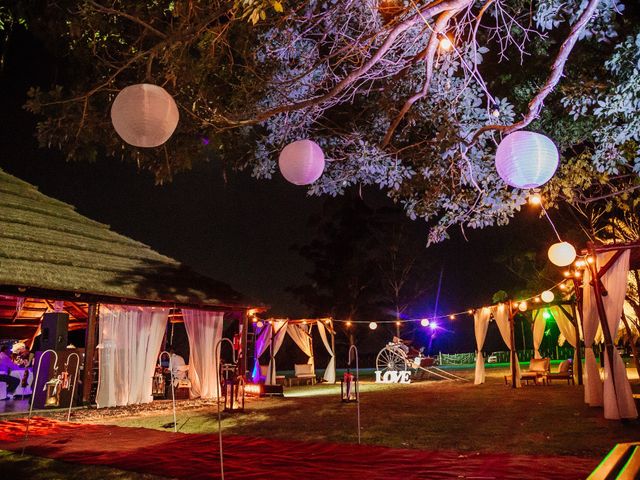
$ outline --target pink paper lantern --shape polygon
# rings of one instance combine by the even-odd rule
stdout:
[[[316,181],[323,173],[325,162],[323,151],[316,143],[310,140],[300,140],[287,145],[280,154],[279,159],[279,169],[284,178],[291,183],[297,185],[309,185]]]
[[[113,125],[117,133],[126,143],[138,147],[148,148],[160,146],[169,139],[175,130],[179,119],[179,112],[173,97],[162,87],[150,84],[135,84],[127,87],[120,91],[113,102],[111,110],[111,117]]]
[[[536,188],[548,182],[554,174],[557,168],[559,160],[559,153],[554,143],[547,137],[537,133],[526,131],[517,131],[506,136],[499,145],[496,154],[496,170],[505,183],[513,187],[524,189]]]

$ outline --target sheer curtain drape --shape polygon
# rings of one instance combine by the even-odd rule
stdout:
[[[325,326],[320,320],[317,324],[318,331],[325,347],[330,356],[330,359],[325,371],[323,378],[325,382],[331,383],[335,383],[336,379],[335,354],[328,340],[326,332]]]
[[[96,402],[99,408],[152,402],[152,378],[168,318],[168,310],[153,308],[131,307],[112,305],[102,305],[100,309],[99,350],[99,376]]]
[[[278,321],[273,321],[272,330],[271,352],[269,366],[265,383],[269,385],[272,385],[276,383],[276,362],[275,358],[281,346],[287,331],[287,320],[282,320]]]
[[[585,350],[584,391],[584,395],[585,403],[591,406],[603,406],[603,387],[593,348],[594,343],[598,330],[599,320],[593,291],[590,284],[592,277],[589,269],[585,269],[584,273],[583,290],[583,306],[582,310],[583,320],[583,330]]]
[[[491,308],[485,307],[474,312],[474,327],[477,349],[477,353],[474,384],[478,385],[484,383],[485,379],[485,364],[482,350],[485,341],[491,314]]]
[[[575,376],[577,371],[576,364],[581,360],[577,355],[577,351],[576,347],[579,340],[576,335],[576,330],[574,325],[570,319],[562,309],[558,306],[554,306],[549,309],[552,316],[555,320],[561,333],[569,344],[574,348],[574,357],[573,359],[574,371]],[[573,319],[577,322],[579,320]]]
[[[218,312],[184,309],[182,313],[190,347],[189,368],[189,379],[191,383],[191,395],[193,399],[199,397],[207,399],[218,398],[218,379],[219,351],[217,357],[215,349],[218,342],[222,337],[223,319],[224,313]]]
[[[304,325],[292,323],[287,323],[287,332],[299,348],[309,357],[307,363],[315,367],[314,364],[314,358],[312,346],[311,325]]]
[[[509,314],[507,306],[504,304],[500,304],[493,308],[493,315],[500,332],[502,338],[511,352],[515,346],[511,344],[511,326],[509,320]],[[517,353],[515,353],[516,388],[521,387],[520,372],[520,368]],[[510,357],[510,364],[511,362],[511,355]],[[513,372],[513,369],[509,370]]]
[[[605,354],[604,403],[604,416],[608,419],[634,419],[638,416],[631,388],[627,377],[626,368],[618,351],[614,344],[613,353],[613,364]],[[608,294],[603,300],[609,330],[615,342],[621,319],[627,287],[629,266],[630,250],[625,250],[618,259],[607,271],[602,278],[602,283]],[[601,267],[612,257],[613,253],[598,254],[596,264]]]
[[[542,314],[540,310],[536,310],[536,312],[533,327],[533,338],[534,354],[534,358],[542,358],[539,349],[543,339],[546,326],[546,320]]]
[[[271,323],[264,323],[262,327],[257,327],[256,332],[256,340],[254,352],[254,366],[252,374],[252,378],[255,383],[265,379],[261,377],[261,372],[259,360],[261,356],[271,344]]]

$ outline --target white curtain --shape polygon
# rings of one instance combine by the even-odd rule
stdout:
[[[101,305],[100,310],[99,349],[99,377],[96,401],[99,408],[152,402],[152,379],[163,336],[166,328],[168,317],[168,309],[141,307],[130,307],[114,305]]]
[[[216,346],[222,337],[224,312],[217,312],[197,310],[183,309],[182,313],[190,347],[189,366],[188,374],[191,385],[190,393],[192,398],[218,399],[219,381],[219,351],[216,353]]]
[[[604,415],[606,419],[636,419],[638,415],[630,385],[627,377],[626,368],[620,355],[614,344],[613,353],[613,364],[611,365],[607,352],[605,355],[604,402]],[[607,323],[611,336],[615,340],[621,320],[627,286],[627,276],[629,269],[630,250],[625,250],[618,259],[607,271],[602,278],[602,282],[609,295],[603,297],[604,308],[606,313]],[[614,254],[613,251],[597,255],[597,265],[603,267]]]
[[[598,331],[599,319],[596,306],[594,293],[590,285],[591,279],[590,269],[585,269],[584,273],[583,288],[583,307],[582,311],[585,352],[584,385],[584,395],[585,403],[591,406],[603,406],[603,386],[593,349],[594,341]]]
[[[544,337],[544,333],[546,328],[546,321],[540,310],[536,310],[534,322],[533,327],[533,338],[534,354],[534,358],[542,358],[539,349],[541,344]]]
[[[272,327],[273,331],[271,346],[271,353],[267,375],[265,383],[269,385],[272,385],[276,383],[276,363],[275,358],[281,346],[287,331],[287,320],[279,320],[277,321],[273,321]]]
[[[327,383],[336,383],[336,377],[335,353],[331,347],[331,345],[328,340],[325,327],[322,321],[318,321],[317,324],[318,331],[325,347],[330,356],[330,359],[325,371],[323,378]]]
[[[314,366],[314,359],[312,347],[311,327],[310,325],[306,325],[291,323],[287,323],[287,332],[299,348],[309,357],[307,363]]]
[[[485,307],[474,312],[474,328],[477,348],[477,352],[474,384],[478,385],[485,382],[485,365],[483,353],[482,351],[488,329],[491,313],[491,308]]]
[[[557,306],[554,306],[549,309],[552,316],[555,320],[561,334],[564,338],[574,349],[573,369],[574,375],[577,375],[577,362],[582,361],[577,355],[577,343],[579,340],[576,336],[576,329],[571,320],[561,308]],[[579,320],[573,319],[577,322]]]
[[[493,314],[499,329],[502,338],[511,352],[515,346],[511,344],[511,324],[510,326],[508,307],[504,304],[500,304],[493,308]],[[520,372],[520,368],[518,360],[517,353],[515,353],[516,388],[521,388]],[[513,372],[513,365],[510,371]],[[511,355],[510,357],[510,363],[511,361]]]
[[[257,328],[254,356],[254,368],[252,374],[253,381],[256,382],[263,380],[261,377],[261,370],[259,360],[262,355],[271,344],[271,323],[264,323],[262,327]]]

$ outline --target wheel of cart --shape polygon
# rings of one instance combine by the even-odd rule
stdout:
[[[394,371],[404,371],[409,370],[409,362],[406,353],[395,345],[389,344],[382,349],[378,354],[376,358],[376,369],[381,372]]]

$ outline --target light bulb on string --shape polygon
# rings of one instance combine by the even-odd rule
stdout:
[[[369,323],[369,327],[371,330],[375,330],[377,327],[377,323],[375,322],[371,322]]]
[[[262,328],[264,325],[264,323],[263,322],[258,320],[256,323],[256,325],[258,328]]]
[[[541,205],[542,201],[540,194],[536,193],[534,193],[528,197],[528,203],[533,206],[536,206]]]
[[[522,301],[519,305],[518,308],[521,312],[525,312],[527,310],[528,306],[526,301]]]
[[[554,293],[553,292],[549,290],[546,290],[542,292],[541,297],[544,302],[549,303],[553,301],[555,297]]]
[[[566,286],[564,283],[561,283],[559,286],[560,289],[562,290],[566,290],[567,287]]]
[[[448,35],[442,34],[439,41],[439,48],[443,50],[444,51],[449,51],[452,47],[453,45],[451,39],[447,36]]]
[[[540,303],[541,302],[541,298],[538,296],[537,295],[534,299],[535,304],[536,303]]]
[[[430,323],[430,321],[429,320],[425,318],[426,319],[421,319],[420,324],[424,327],[428,327]]]
[[[401,322],[399,321],[397,321],[395,322],[396,326],[401,326]]]
[[[466,312],[470,315],[473,315],[473,311],[474,310],[470,309]]]
[[[352,324],[352,322],[350,321],[346,321],[345,323],[346,327],[350,327]]]
[[[453,320],[455,319],[455,315],[451,314],[450,316],[449,314],[449,319]]]

